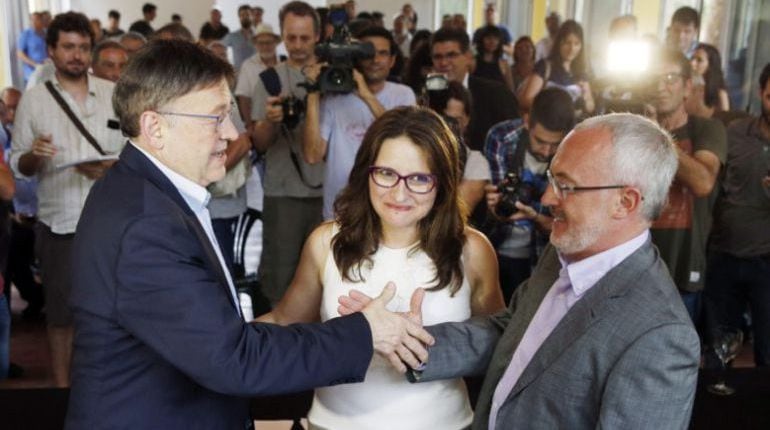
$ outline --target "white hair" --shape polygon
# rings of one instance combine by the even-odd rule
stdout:
[[[611,167],[614,171],[612,176],[615,183],[639,188],[643,196],[642,207],[642,215],[649,221],[656,219],[660,214],[667,201],[668,192],[678,167],[678,157],[671,135],[653,121],[642,116],[628,113],[614,113],[586,119],[575,127],[576,130],[602,128],[609,130],[612,135],[612,154]]]

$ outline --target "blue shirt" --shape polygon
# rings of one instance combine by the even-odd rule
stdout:
[[[30,177],[15,176],[15,192],[13,198],[13,205],[15,213],[25,216],[30,217],[36,216],[38,207],[37,192],[37,180],[36,176]],[[9,129],[4,126],[0,129],[0,141],[4,150],[5,161],[7,164],[9,158],[12,135]]]
[[[223,43],[232,49],[232,59],[235,70],[239,70],[244,61],[256,53],[256,50],[251,40],[252,34],[250,30],[241,30],[231,32],[223,39]]]
[[[46,41],[45,40],[45,31],[41,34],[37,33],[33,28],[28,28],[22,32],[19,38],[18,49],[34,61],[40,64],[48,57]],[[23,62],[24,78],[25,82],[34,71],[35,67]]]

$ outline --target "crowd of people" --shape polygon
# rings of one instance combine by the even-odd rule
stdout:
[[[8,294],[12,282],[28,304],[23,317],[46,319],[55,386],[72,388],[67,426],[75,429],[113,421],[127,426],[242,425],[248,417],[244,404],[232,398],[317,388],[309,419],[313,428],[501,428],[517,422],[541,422],[545,427],[687,428],[699,366],[719,363],[709,345],[726,327],[750,333],[756,366],[770,365],[770,197],[770,63],[760,73],[761,114],[731,111],[718,48],[698,41],[699,12],[686,6],[674,12],[664,41],[645,37],[653,54],[644,84],[631,89],[595,76],[581,23],[548,14],[545,38],[515,37],[498,19],[495,3],[486,4],[483,25],[471,33],[464,15],[446,15],[437,31],[419,30],[417,12],[407,3],[388,24],[381,12],[357,12],[354,0],[324,9],[293,0],[278,11],[279,30],[261,21],[266,10],[244,4],[234,12],[214,8],[196,38],[179,18],[155,30],[156,5],[145,3],[142,18],[123,32],[118,11],[109,11],[107,26],[78,12],[33,14],[16,50],[24,66],[25,89],[5,88],[0,93],[4,161],[0,163],[0,266],[0,378],[20,372],[9,364]],[[258,175],[264,196],[262,250],[259,267],[236,267],[236,230],[246,208],[251,175]],[[332,58],[320,58],[318,47],[340,35],[339,12],[352,39],[372,48],[347,71],[352,91],[327,89]],[[259,288],[272,310],[253,319],[242,310],[235,286],[244,273],[258,272]],[[639,39],[635,17],[626,14],[611,21],[611,40]],[[486,374],[479,400],[472,410],[461,376]],[[228,13],[237,14],[241,28],[231,30],[221,20]]]

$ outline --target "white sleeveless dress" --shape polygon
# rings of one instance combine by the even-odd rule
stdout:
[[[471,424],[472,414],[464,382],[458,379],[411,384],[404,376],[393,369],[387,360],[375,353],[363,383],[339,385],[317,389],[308,417],[310,424],[318,428],[339,430],[382,429],[416,430],[433,429],[449,430],[466,428]],[[393,249],[381,246],[373,258],[373,268],[362,267],[362,273],[366,282],[354,283],[342,280],[331,251],[324,266],[321,317],[324,321],[338,316],[338,297],[355,288],[373,297],[378,296],[387,282],[394,281],[397,287],[397,294],[387,308],[393,311],[408,311],[411,294],[418,287],[431,286],[436,267],[422,250],[409,252],[411,248]],[[426,293],[422,307],[424,324],[429,325],[450,321],[463,321],[471,316],[470,304],[471,290],[466,278],[453,298],[448,288]]]

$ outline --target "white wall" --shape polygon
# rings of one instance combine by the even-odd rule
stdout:
[[[435,0],[356,0],[356,8],[357,12],[365,11],[370,12],[379,11],[385,15],[385,26],[392,29],[392,22],[395,15],[399,13],[404,3],[410,3],[417,14],[418,18],[418,22],[417,29],[425,29],[434,30]],[[335,1],[330,1],[327,3],[338,3]]]
[[[210,0],[149,0],[149,1],[157,6],[157,15],[151,26],[157,29],[170,22],[172,14],[177,13],[181,15],[185,25],[196,37],[201,26],[209,18],[209,11],[214,1]],[[143,17],[141,11],[142,6],[147,0],[70,0],[71,9],[85,14],[90,18],[99,18],[104,27],[107,23],[107,15],[109,10],[114,9],[121,13],[121,28],[127,31],[129,26],[135,21]]]
[[[261,6],[265,11],[263,20],[278,30],[278,11],[283,4],[288,3],[289,0],[149,0],[157,6],[157,16],[153,23],[154,28],[158,28],[168,23],[173,13],[179,13],[183,18],[183,22],[196,38],[202,25],[208,20],[211,7],[217,5],[222,10],[223,22],[233,31],[240,27],[237,12],[238,7],[243,4],[247,4],[251,6]],[[90,18],[98,18],[106,25],[108,11],[112,9],[118,10],[121,14],[121,26],[125,31],[135,21],[142,18],[141,10],[142,6],[147,0],[69,0],[72,10],[82,12]],[[327,1],[321,0],[304,0],[315,7],[325,5]],[[384,3],[383,0],[375,3]]]

